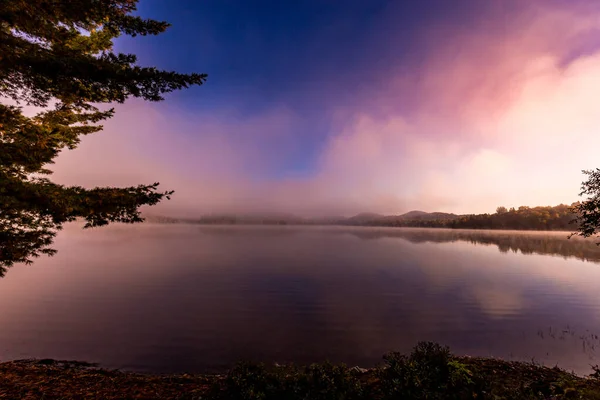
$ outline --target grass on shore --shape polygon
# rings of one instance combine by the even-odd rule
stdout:
[[[396,353],[386,355],[382,366],[368,370],[324,363],[305,367],[289,366],[283,367],[244,363],[239,364],[224,375],[147,375],[96,368],[90,364],[44,360],[17,361],[0,363],[0,399],[136,399],[271,400],[311,400],[466,399],[600,399],[600,374],[598,370],[589,377],[579,377],[558,368],[550,368],[530,363],[512,362],[494,359],[461,357],[452,356],[448,349],[433,343],[424,342],[418,344],[409,356]]]

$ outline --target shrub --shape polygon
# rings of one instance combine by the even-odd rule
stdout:
[[[238,365],[228,373],[223,382],[219,383],[213,390],[213,398],[217,399],[238,400],[357,400],[366,399],[363,395],[363,386],[357,376],[344,365],[333,365],[329,363],[320,364],[314,364],[303,369],[297,369],[292,367],[274,368],[269,370],[261,364],[242,363]]]
[[[390,353],[383,357],[387,365],[380,370],[380,374],[382,395],[384,399],[469,399],[474,398],[475,386],[471,378],[472,374],[464,364],[452,359],[448,348],[429,342],[420,342],[414,349],[409,357],[396,353]]]
[[[220,389],[214,388],[219,392],[214,398],[230,399],[233,400],[264,400],[277,399],[279,394],[283,391],[283,383],[275,374],[271,373],[261,364],[244,363],[240,363],[228,373]]]
[[[298,399],[315,400],[343,400],[362,399],[364,394],[363,386],[355,374],[354,374],[344,365],[333,365],[329,363],[323,364],[314,364],[306,368],[302,373],[297,375],[294,383],[296,388],[295,392],[302,395]]]

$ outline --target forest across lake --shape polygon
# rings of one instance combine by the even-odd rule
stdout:
[[[437,212],[411,211],[400,215],[384,215],[373,213],[363,213],[350,217],[300,217],[292,214],[274,213],[232,214],[215,214],[207,215],[197,218],[180,218],[152,215],[146,217],[150,222],[167,223],[219,224],[262,225],[329,225],[354,226],[409,227],[447,228],[456,229],[489,229],[512,230],[548,230],[573,231],[577,229],[573,222],[577,215],[573,209],[579,202],[571,205],[545,206],[533,207],[523,206],[515,208],[498,207],[495,213],[475,214],[460,215],[451,213]]]

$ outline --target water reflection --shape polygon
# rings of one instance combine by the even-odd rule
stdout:
[[[600,262],[600,249],[595,238],[586,239],[576,236],[568,240],[569,232],[525,231],[464,230],[444,229],[410,228],[362,228],[319,227],[311,229],[318,232],[336,234],[342,233],[352,235],[364,240],[388,238],[401,238],[413,243],[441,243],[463,241],[475,244],[493,245],[497,246],[499,251],[505,253],[510,251],[525,254],[536,254],[561,256],[567,258],[571,257],[586,261]],[[203,227],[199,228],[203,234],[214,235],[260,235],[264,236],[285,234],[292,235],[302,232],[295,228],[265,228],[257,232],[256,227],[241,227],[221,226],[219,227]]]
[[[579,260],[599,260],[595,243],[580,239],[565,240],[566,234],[512,233],[412,229],[158,226],[147,225],[138,227],[121,226],[88,232],[68,229],[58,240],[59,255],[27,267],[15,267],[0,284],[0,355],[1,359],[39,357],[88,360],[112,367],[158,372],[218,370],[241,358],[285,362],[308,362],[325,359],[372,366],[388,350],[406,351],[419,340],[435,340],[449,345],[458,353],[540,361],[584,372],[595,359],[600,328],[600,266]]]
[[[572,257],[587,261],[600,261],[600,247],[596,244],[595,239],[584,239],[580,237],[574,237],[565,241],[569,234],[565,232],[544,232],[469,230],[455,230],[443,229],[435,230],[413,229],[400,229],[396,230],[382,230],[370,232],[352,232],[358,237],[364,238],[399,237],[414,243],[432,242],[437,243],[464,241],[475,244],[496,245],[501,252],[519,252],[523,254],[544,254],[557,255],[565,257]]]

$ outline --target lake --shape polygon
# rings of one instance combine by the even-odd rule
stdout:
[[[49,358],[95,362],[104,367],[147,372],[219,372],[241,359],[281,363],[290,362],[306,363],[327,360],[368,367],[379,363],[383,354],[392,350],[407,352],[421,339],[447,344],[457,354],[523,360],[558,366],[584,374],[598,362],[600,324],[600,249],[592,240],[566,239],[567,233],[466,231],[390,228],[293,227],[240,227],[144,224],[122,225],[85,231],[71,224],[56,239],[57,256],[50,258],[42,257],[29,266],[16,265],[0,281],[0,359]]]

